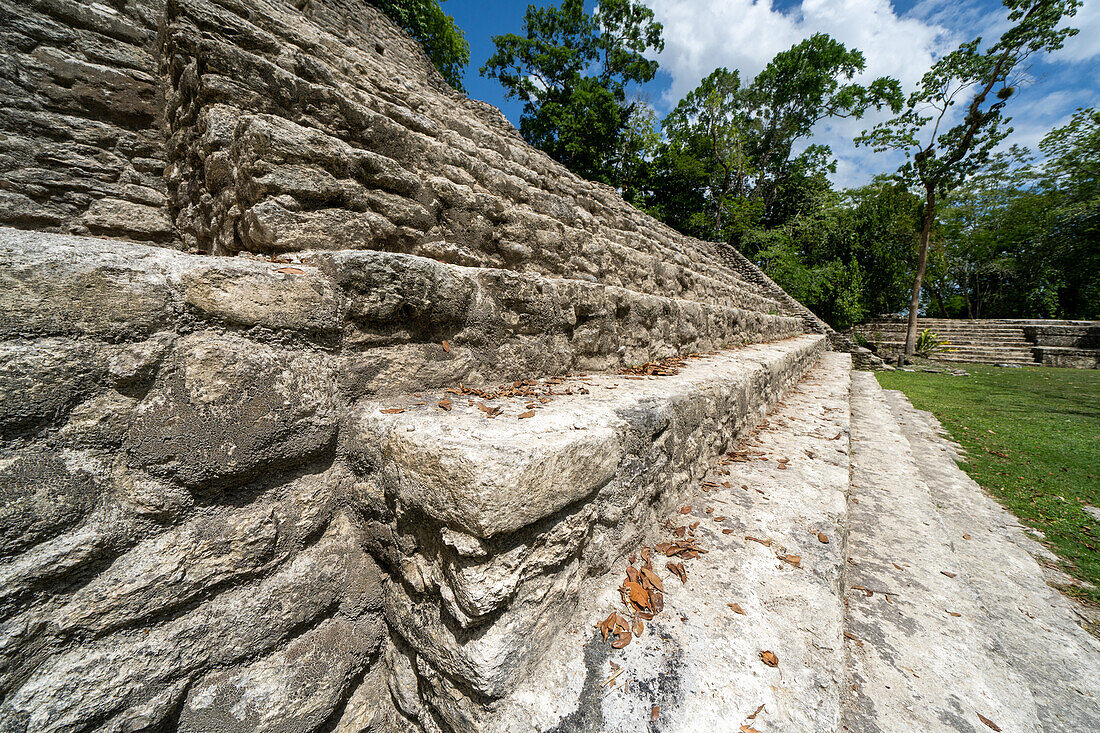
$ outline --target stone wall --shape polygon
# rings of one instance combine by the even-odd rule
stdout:
[[[472,730],[561,628],[585,582],[651,536],[657,520],[716,456],[746,434],[825,347],[822,326],[740,256],[679,235],[628,206],[609,188],[577,178],[522,141],[498,111],[447,88],[413,42],[361,0],[120,0],[98,5],[69,0],[1,0],[0,224],[0,276],[0,732],[114,730]],[[695,352],[712,353],[672,378],[617,376],[621,367]]]
[[[163,19],[164,0],[108,0],[92,3],[69,0],[0,0],[0,224],[53,231],[112,236],[170,244],[178,238],[168,217],[163,136],[160,127],[163,105],[157,71],[157,30]]]

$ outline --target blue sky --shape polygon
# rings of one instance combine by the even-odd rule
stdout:
[[[996,0],[748,0],[645,0],[665,27],[665,51],[657,57],[662,67],[654,81],[635,91],[662,115],[717,66],[740,69],[743,80],[755,75],[778,52],[816,32],[824,32],[863,52],[867,60],[866,79],[887,75],[900,78],[907,93],[936,57],[976,35],[995,39],[1005,27],[1005,11]],[[1075,108],[1100,104],[1100,0],[1086,0],[1072,24],[1082,31],[1054,56],[1030,64],[1008,109],[1016,131],[1008,141],[1034,148],[1045,132],[1067,120]],[[446,0],[444,8],[465,32],[471,46],[471,62],[464,79],[469,95],[497,106],[517,125],[522,105],[506,98],[498,81],[480,77],[478,70],[494,49],[491,36],[511,32],[520,33],[527,3],[510,0]],[[895,169],[899,159],[854,148],[850,139],[878,119],[872,115],[860,120],[839,120],[820,124],[813,141],[831,145],[839,166],[833,182],[841,186],[864,184],[875,174]]]

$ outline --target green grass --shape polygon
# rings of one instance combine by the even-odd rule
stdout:
[[[1010,369],[981,365],[960,365],[971,373],[969,377],[919,372],[877,372],[881,386],[903,391],[916,408],[932,412],[954,439],[966,449],[969,459],[960,466],[1027,525],[1042,531],[1048,546],[1066,562],[1066,571],[1100,588],[1100,523],[1083,510],[1085,504],[1100,508],[1100,370],[1079,370],[1038,367]],[[1086,594],[1100,603],[1100,591]]]

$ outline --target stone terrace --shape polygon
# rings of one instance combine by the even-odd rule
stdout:
[[[111,731],[425,731],[602,730],[728,730],[744,694],[775,695],[784,721],[825,730],[854,711],[840,685],[852,662],[841,653],[849,516],[845,507],[850,415],[848,356],[824,352],[845,342],[735,251],[681,236],[527,146],[498,111],[447,88],[415,43],[363,0],[0,0],[0,328],[0,733]],[[740,655],[721,668],[722,703],[686,693],[711,687],[664,689],[659,666],[638,670],[648,685],[596,725],[591,669],[579,694],[570,682],[530,696],[552,665],[575,672],[576,637],[637,552],[660,541],[692,493],[716,484],[747,441],[790,455],[787,462],[747,470],[744,486],[720,497],[731,530],[761,526],[810,567],[766,592],[774,554],[748,556],[735,536],[712,545],[711,565],[726,587],[745,586],[744,610],[776,614],[758,625],[798,677],[786,692],[759,678],[751,627],[735,635]],[[1044,622],[1091,675],[1095,652],[1053,602]],[[706,649],[729,630],[699,634],[669,621],[666,629],[703,677]],[[1069,721],[1097,728],[1093,700],[1069,696]],[[717,594],[679,598],[669,589],[669,606],[704,615]],[[768,432],[811,420],[812,436]],[[628,653],[652,651],[643,635]]]

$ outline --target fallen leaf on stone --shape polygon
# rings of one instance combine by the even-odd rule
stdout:
[[[639,637],[642,635],[644,628],[643,622],[639,619],[635,619],[632,628],[633,634],[635,637]]]
[[[452,408],[452,404],[451,399],[447,398],[437,403],[437,406],[446,411],[450,411]]]
[[[903,567],[899,565],[896,563],[892,563],[895,568],[899,570],[903,570]]]
[[[533,417],[536,413],[532,410],[530,410],[519,414],[519,419],[524,419]]]
[[[686,583],[687,578],[684,566],[682,562],[668,562],[666,564],[666,568],[676,575],[680,579],[682,583]]]
[[[717,522],[721,522],[728,518],[724,515],[722,515],[720,516],[713,517],[713,521]]]
[[[654,572],[648,568],[642,568],[641,572],[642,576],[658,590],[663,592],[663,586],[662,582],[655,572]]]
[[[824,544],[829,542],[829,538],[822,532],[818,532],[817,537],[820,542]]]
[[[617,612],[613,612],[605,619],[595,625],[602,632],[604,642],[608,639],[609,635],[628,628],[626,619]]]
[[[788,465],[785,463],[780,463],[778,466],[779,469],[784,470],[788,468]]]
[[[769,539],[762,539],[750,536],[746,536],[745,538],[747,541],[751,541],[759,543],[766,547],[770,547],[773,542]]]
[[[761,733],[760,731],[754,728],[747,724],[745,724],[740,726],[740,733]]]
[[[391,408],[387,409],[382,409],[381,412],[383,414],[398,414],[403,412],[406,410],[403,408]]]
[[[761,704],[752,714],[747,716],[747,719],[753,720],[757,717],[760,712],[764,710],[766,704]]]
[[[961,617],[962,614],[958,613],[959,612],[946,611],[948,614],[954,617]]]
[[[611,644],[612,647],[616,649],[622,649],[630,643],[631,639],[631,632],[627,630],[616,631],[615,637]]]
[[[963,537],[963,539],[968,540],[970,539],[970,535],[968,534],[964,534]]]
[[[651,721],[656,721],[659,717],[660,710],[659,706],[655,705],[651,707]]]
[[[650,594],[639,583],[628,581],[625,585],[628,595],[629,601],[635,605],[641,610],[652,610],[651,604],[652,600]]]
[[[980,713],[977,713],[978,718],[988,727],[993,730],[999,732],[1002,730],[998,725],[988,718],[984,716]]]
[[[771,667],[778,667],[778,658],[773,652],[765,650],[760,653],[761,660],[767,665]]]
[[[847,631],[846,631],[842,633],[844,637],[849,639],[855,641],[859,642],[861,640],[853,634]]]
[[[957,574],[946,571],[941,571],[941,573],[949,578],[953,578],[957,576],[955,575]]]
[[[797,568],[800,567],[801,556],[792,554],[788,554],[778,558],[792,565]]]
[[[307,274],[302,270],[297,268],[291,267],[282,267],[275,270],[280,273],[299,275]]]
[[[728,603],[727,605],[736,613],[743,615],[746,615],[746,613],[739,604],[735,603]]]
[[[708,507],[706,510],[706,514],[711,514],[714,512],[714,508],[712,507]]]
[[[725,481],[721,484],[726,488],[732,488],[731,484],[729,481]]]
[[[692,510],[692,505],[688,505],[683,507],[679,510],[681,514],[685,514],[685,515],[691,512]]]
[[[722,530],[723,535],[724,534],[730,534],[734,532],[736,530],[727,528]]]
[[[867,597],[873,596],[874,591],[868,588],[862,586],[854,585],[850,589],[864,591]]]
[[[444,351],[449,353],[451,349],[450,345],[449,344],[446,340],[442,340],[442,347]]]

